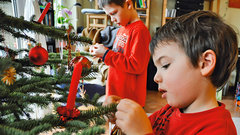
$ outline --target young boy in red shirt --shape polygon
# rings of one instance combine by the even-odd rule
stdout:
[[[144,24],[139,18],[134,6],[135,0],[99,0],[99,6],[103,8],[106,13],[111,17],[111,21],[121,26],[117,33],[116,38],[113,45],[113,49],[109,50],[101,44],[92,45],[90,48],[90,53],[94,56],[101,57],[106,65],[109,65],[109,69],[106,87],[106,96],[112,95],[116,95],[122,98],[128,98],[133,100],[140,104],[143,107],[145,104],[146,92],[147,72],[147,68],[150,56],[149,49],[149,44],[151,39],[150,34],[148,30]]]
[[[235,31],[221,20],[215,13],[208,11],[197,11],[172,19],[157,31],[150,44],[150,51],[153,57],[153,61],[157,68],[157,72],[153,80],[158,84],[158,90],[162,93],[162,97],[167,99],[168,104],[160,110],[154,113],[148,118],[142,107],[135,102],[129,99],[121,99],[117,107],[116,118],[116,125],[122,129],[122,131],[128,135],[145,135],[149,134],[164,135],[191,135],[195,134],[202,135],[237,135],[236,130],[230,114],[223,103],[217,101],[216,96],[216,89],[224,85],[227,81],[232,71],[235,67],[237,61],[238,51],[238,43]]]

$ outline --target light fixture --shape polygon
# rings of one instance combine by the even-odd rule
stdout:
[[[79,7],[83,6],[78,2],[74,4],[70,9],[70,12],[74,6]]]

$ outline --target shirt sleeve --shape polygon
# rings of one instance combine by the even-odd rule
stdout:
[[[135,74],[141,74],[147,66],[149,61],[150,55],[149,49],[149,45],[151,38],[149,33],[147,29],[140,29],[138,30],[133,30],[129,45],[131,46],[131,51],[130,56],[125,56],[124,54],[110,50],[108,52],[105,57],[105,61],[104,59],[105,64],[113,67],[123,71],[124,72]]]

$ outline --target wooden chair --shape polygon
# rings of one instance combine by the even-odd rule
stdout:
[[[90,27],[97,28],[104,28],[108,25],[109,17],[105,14],[100,14],[88,13],[86,14],[87,16],[87,27],[90,28]]]
[[[100,9],[99,11],[98,3],[98,0],[95,0],[95,10],[100,13],[88,12],[86,12],[87,20],[87,28],[93,27],[94,28],[106,28],[104,27],[108,26],[108,24],[112,25],[111,20],[110,22],[110,17],[108,15],[107,16],[103,10],[102,9],[102,13]]]

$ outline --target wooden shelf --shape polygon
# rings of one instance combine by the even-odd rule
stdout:
[[[162,9],[162,21],[161,25],[163,26],[166,22],[166,20],[172,19],[172,17],[166,17],[167,2],[167,0],[163,0]],[[213,4],[214,0],[205,0],[203,1],[208,1],[209,3],[209,10],[212,11],[213,11]],[[216,13],[219,14],[220,0],[217,0],[217,6]]]
[[[167,17],[164,19],[169,20],[173,18],[175,17]]]
[[[145,12],[142,14],[146,14],[145,15],[141,15],[142,13],[138,16],[141,17],[139,18],[144,20],[142,21],[144,21],[147,28],[149,29],[150,23],[150,1],[152,0],[147,0],[147,8],[137,8],[136,6],[136,11],[139,12]]]
[[[147,18],[147,16],[139,15],[140,18]]]
[[[148,9],[146,8],[136,8],[136,10],[142,10],[143,11]]]

